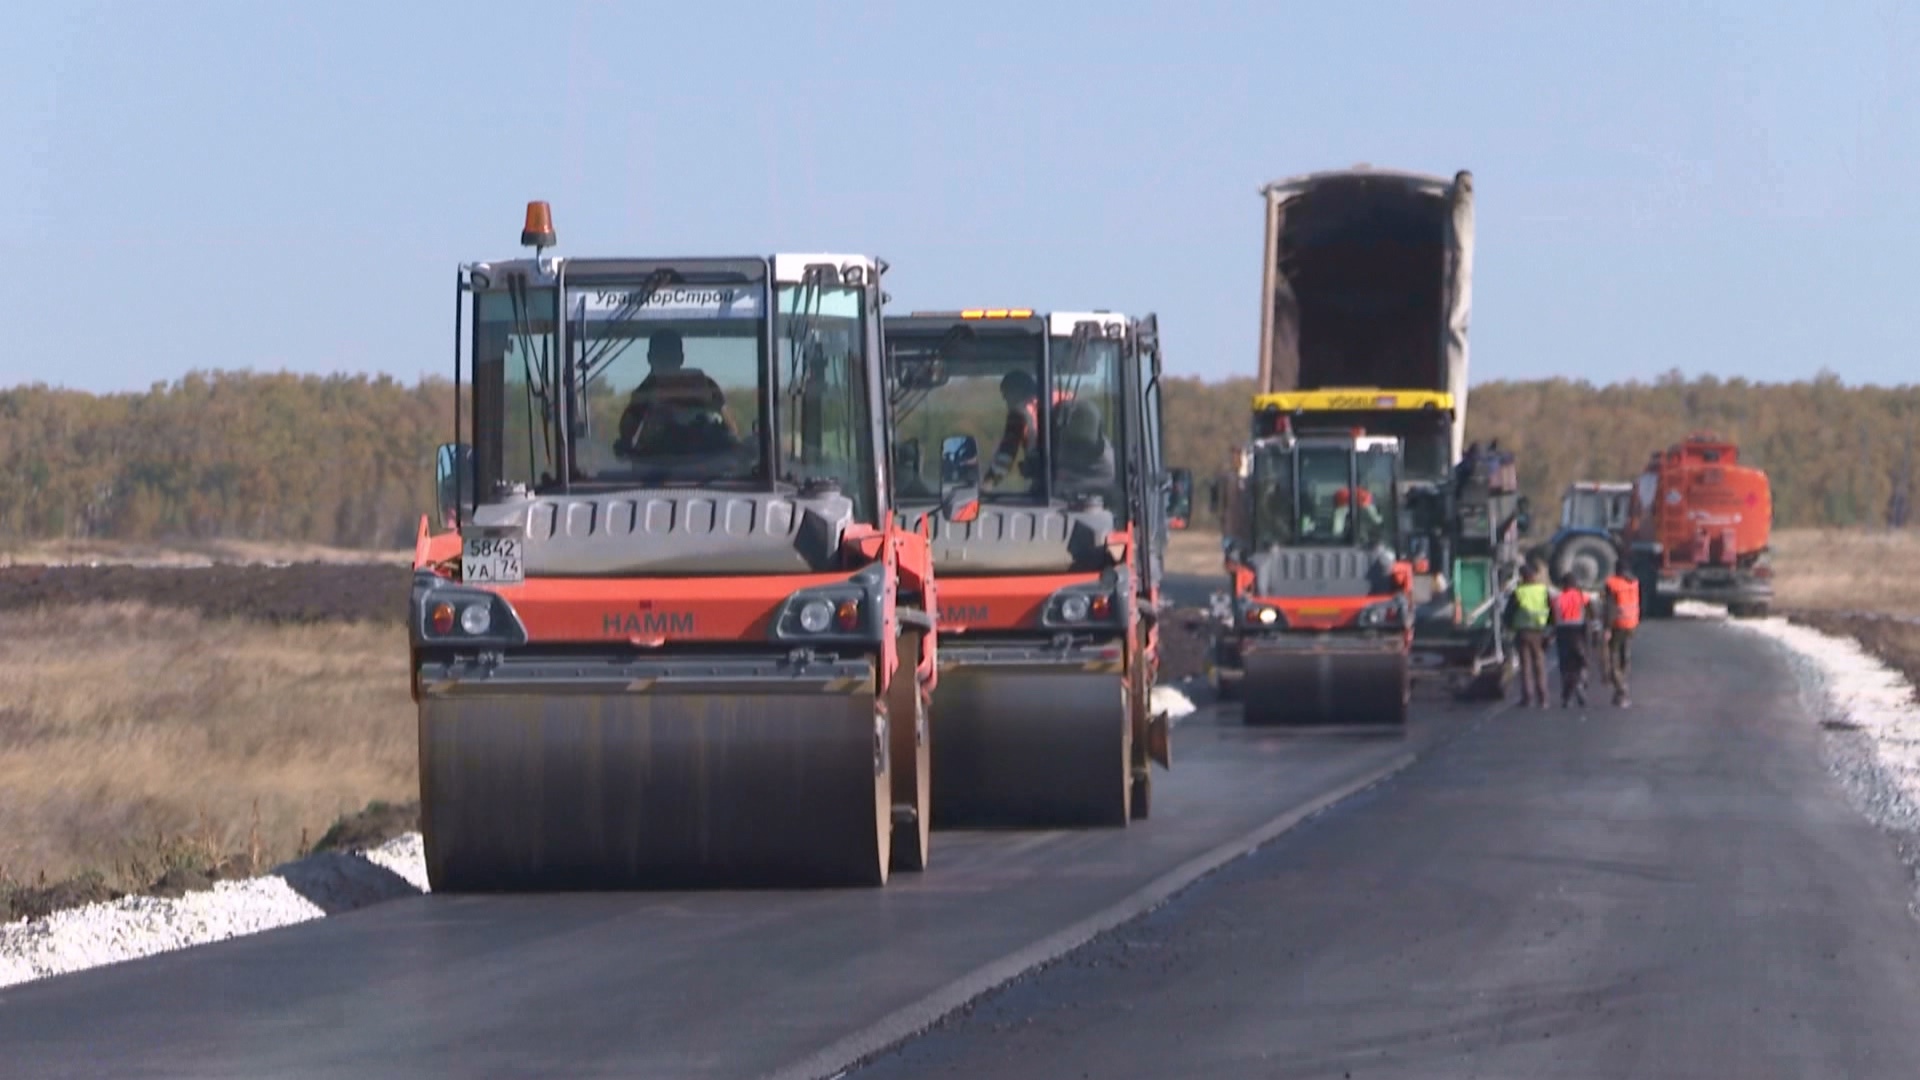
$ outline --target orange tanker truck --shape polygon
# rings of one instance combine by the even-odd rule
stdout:
[[[1736,619],[1764,616],[1774,595],[1769,545],[1772,511],[1769,479],[1762,469],[1740,464],[1737,445],[1712,434],[1696,434],[1653,455],[1635,486],[1627,531],[1631,558],[1649,617],[1670,617],[1678,600],[1693,600],[1723,604]]]

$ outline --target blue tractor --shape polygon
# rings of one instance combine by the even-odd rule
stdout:
[[[1628,482],[1576,481],[1569,485],[1562,498],[1560,524],[1553,536],[1535,552],[1535,557],[1546,564],[1556,584],[1565,574],[1572,574],[1581,590],[1596,592],[1619,563],[1633,496],[1633,485]]]

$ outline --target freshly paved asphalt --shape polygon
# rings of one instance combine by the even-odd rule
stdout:
[[[1516,1077],[1920,1077],[1920,925],[1910,912],[1914,886],[1888,838],[1858,815],[1822,763],[1819,732],[1778,655],[1722,626],[1681,620],[1642,631],[1636,709],[1507,710],[1436,746],[1415,765],[1203,881],[1170,903],[995,993],[851,1074],[849,1080],[938,1077]]]

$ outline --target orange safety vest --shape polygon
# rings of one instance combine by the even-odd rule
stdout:
[[[1612,601],[1612,627],[1627,630],[1636,628],[1640,620],[1639,587],[1637,580],[1614,575],[1605,582]]]
[[[1556,624],[1564,626],[1581,624],[1585,619],[1589,599],[1585,592],[1577,588],[1563,589],[1554,599],[1554,607]]]

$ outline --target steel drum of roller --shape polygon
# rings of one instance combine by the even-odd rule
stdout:
[[[792,687],[654,687],[636,692],[539,692],[499,687],[429,689],[421,701],[422,821],[431,886],[436,892],[703,887],[880,885],[889,872],[890,756],[870,677],[852,692]]]
[[[1244,673],[1240,690],[1246,724],[1257,726],[1403,728],[1407,720],[1410,684],[1407,654],[1404,649],[1335,643],[1248,644],[1243,647]]]
[[[983,665],[943,669],[934,698],[932,796],[934,827],[1122,827],[1127,824],[1132,783],[1132,725],[1124,677],[1116,673],[1047,669],[1040,665],[998,667]]]

